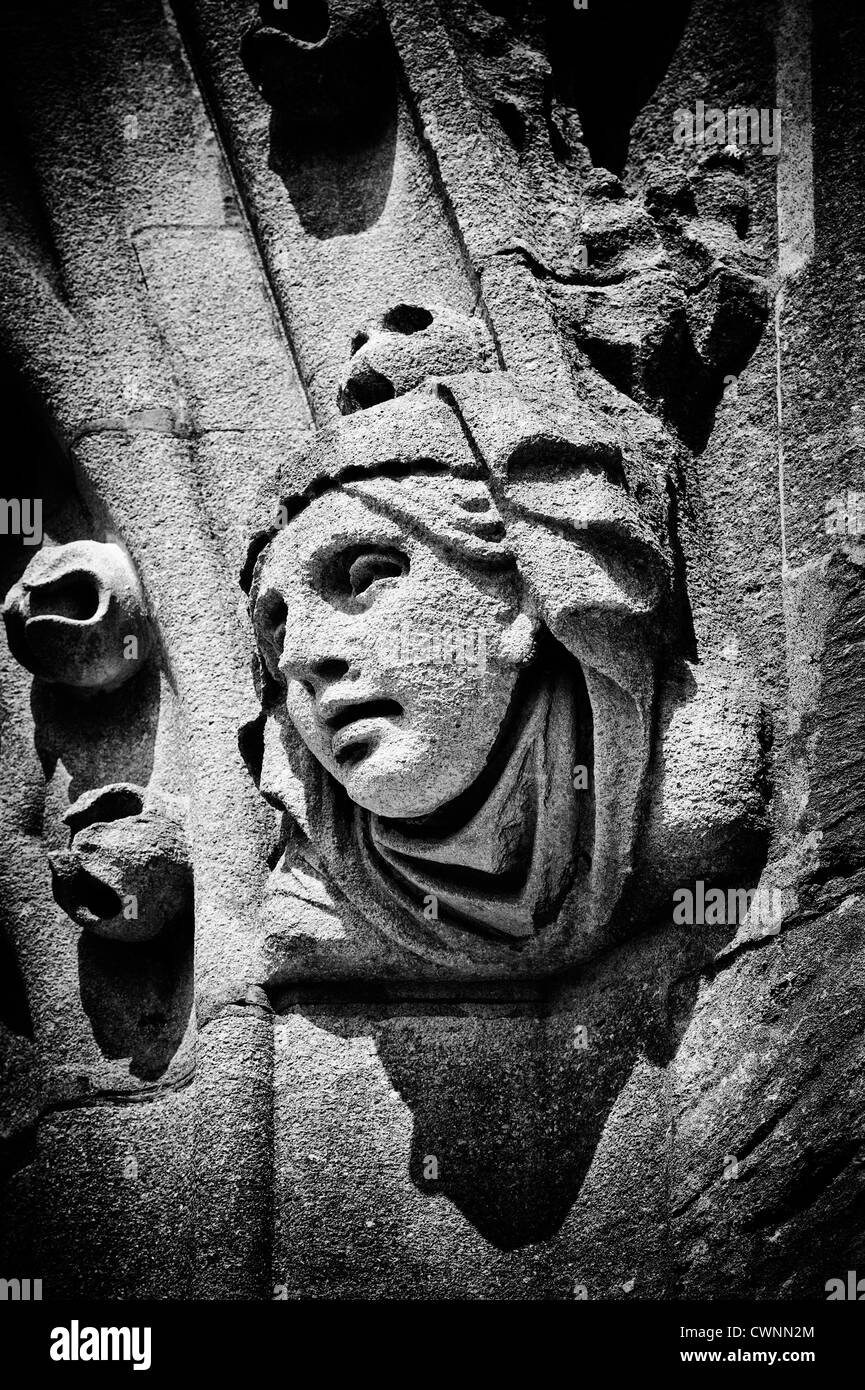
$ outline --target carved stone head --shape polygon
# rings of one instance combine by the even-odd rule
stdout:
[[[635,871],[661,680],[680,659],[677,614],[682,605],[669,535],[670,483],[677,462],[671,441],[658,434],[654,450],[623,441],[588,404],[569,420],[520,393],[505,372],[467,371],[406,382],[408,393],[358,411],[319,435],[302,459],[294,461],[278,524],[257,541],[250,589],[265,718],[261,788],[291,819],[287,851],[272,878],[266,913],[266,967],[279,977],[305,973],[491,977],[543,973],[585,959],[608,941],[627,882]]]

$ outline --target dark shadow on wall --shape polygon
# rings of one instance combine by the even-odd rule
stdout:
[[[282,179],[306,233],[321,240],[363,232],[375,224],[383,213],[393,178],[397,135],[397,100],[395,92],[372,119],[351,121],[335,130],[324,129],[312,138],[307,131],[300,140],[295,124],[274,109],[270,124],[270,168]]]
[[[559,99],[578,111],[585,141],[594,164],[620,175],[625,170],[633,122],[661,80],[682,37],[693,0],[669,0],[664,4],[646,4],[639,0],[593,0],[580,10],[569,0],[550,0],[547,9],[548,49]]]
[[[28,1000],[19,962],[12,946],[8,933],[3,906],[0,904],[0,1030],[5,1029],[11,1033],[29,1039],[33,1039],[33,1024]]]
[[[378,1052],[390,1080],[414,1114],[409,1173],[416,1188],[430,1197],[444,1193],[489,1244],[506,1251],[548,1240],[560,1229],[579,1193],[610,1113],[638,1058],[641,1043],[627,1015],[607,1034],[602,1051],[575,1046],[576,1019],[532,1017],[462,1017],[451,1016],[435,1029],[422,1020],[383,1023],[376,1037]]]
[[[191,915],[175,923],[153,941],[127,944],[104,939],[83,931],[78,944],[79,979],[82,1005],[92,1025],[95,1041],[105,1056],[114,1060],[128,1057],[130,1074],[144,1081],[155,1081],[165,1073],[182,1044],[189,1023],[193,999],[193,923]]]
[[[487,1242],[504,1252],[547,1241],[561,1228],[580,1192],[613,1109],[641,1056],[662,1067],[670,1061],[690,1020],[700,974],[729,933],[709,935],[667,929],[615,950],[572,983],[527,988],[500,987],[497,1002],[467,1001],[468,988],[448,1000],[398,999],[384,1005],[372,986],[356,993],[329,988],[329,1000],[296,997],[294,1006],[316,1026],[341,1037],[371,1036],[389,1080],[414,1115],[409,1171],[414,1186],[428,1198],[446,1196]]]
[[[116,782],[132,782],[146,787],[152,774],[155,739],[160,707],[160,673],[156,663],[150,663],[115,691],[84,696],[34,678],[30,705],[34,722],[34,741],[47,781],[60,761],[70,775],[68,797],[70,804],[85,792]]]

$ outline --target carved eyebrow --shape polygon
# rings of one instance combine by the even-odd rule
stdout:
[[[446,465],[432,458],[423,457],[416,459],[385,459],[374,463],[349,465],[335,474],[313,478],[300,496],[296,497],[291,505],[284,502],[289,523],[319,497],[338,490],[348,483],[381,477],[401,478],[416,473],[424,473],[429,475],[446,474],[451,471]]]
[[[435,459],[424,457],[417,459],[385,459],[378,463],[367,465],[358,464],[350,465],[332,476],[313,478],[301,494],[291,498],[281,497],[279,507],[285,514],[283,521],[257,533],[251,540],[246,560],[239,575],[241,589],[250,595],[257,585],[257,578],[265,561],[264,556],[272,541],[320,496],[340,489],[347,483],[382,477],[402,478],[418,473],[429,475],[444,475],[453,472],[448,466]],[[471,470],[467,470],[465,476],[475,476]]]
[[[385,515],[370,514],[368,525],[345,526],[319,539],[312,549],[299,557],[300,567],[305,577],[314,584],[318,582],[329,562],[346,550],[360,547],[364,549],[400,549],[409,552],[411,538],[397,522]]]

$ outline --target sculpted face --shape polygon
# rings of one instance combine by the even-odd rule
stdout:
[[[359,805],[382,816],[405,818],[429,815],[467,789],[484,768],[507,713],[520,668],[531,658],[534,625],[519,609],[516,574],[509,570],[489,571],[446,553],[410,526],[374,511],[360,498],[335,489],[315,499],[272,541],[261,576],[253,615],[259,644],[270,674],[285,685],[287,713],[307,747]]]

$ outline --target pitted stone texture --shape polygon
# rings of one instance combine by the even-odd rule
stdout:
[[[827,1281],[861,1265],[865,1251],[861,1229],[863,1124],[862,981],[863,912],[860,883],[832,909],[786,926],[778,939],[741,954],[702,987],[673,1069],[676,1143],[673,1150],[671,1203],[681,1292],[686,1297],[824,1298]]]
[[[46,1117],[39,1126],[32,1165],[18,1180],[18,1200],[29,1208],[32,1242],[28,1263],[42,1275],[43,1298],[178,1299],[192,1296],[195,1220],[190,1174],[195,1091],[190,1088],[176,1093],[154,1094],[134,1105],[101,1105],[75,1108]]]

